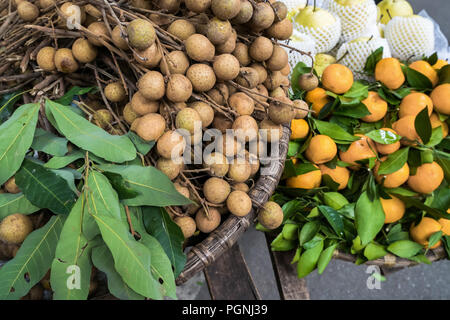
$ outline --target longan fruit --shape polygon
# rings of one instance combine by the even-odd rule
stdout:
[[[227,101],[229,98],[229,93],[228,86],[223,83],[216,83],[215,87],[207,92],[207,95],[215,102],[219,105],[225,105]]]
[[[131,107],[134,113],[135,113],[140,116],[145,115],[151,113],[158,112],[160,103],[157,101],[149,100],[144,97],[140,91],[137,91],[133,96],[131,100]]]
[[[259,127],[261,130],[261,135],[265,141],[269,143],[276,142],[280,140],[282,136],[282,127],[280,124],[276,124],[272,121],[269,119],[264,119],[259,123]]]
[[[137,62],[150,69],[155,67],[159,65],[159,64],[162,59],[162,55],[155,42],[154,44],[144,50],[137,50],[133,52],[133,55]]]
[[[232,31],[231,35],[223,44],[217,45],[216,46],[216,53],[218,54],[231,53],[235,50],[236,46],[237,34],[235,30],[233,28]]]
[[[295,119],[301,119],[305,118],[308,115],[309,111],[308,113],[309,108],[307,103],[305,101],[296,99],[298,100],[296,100],[293,101],[295,109],[296,114]]]
[[[191,104],[190,103],[190,107],[197,111],[200,116],[202,123],[202,128],[206,128],[213,122],[214,118],[214,111],[212,107],[208,104],[204,102],[200,101],[197,101]]]
[[[187,78],[191,81],[194,90],[198,92],[203,92],[211,90],[214,86],[216,82],[216,76],[213,69],[209,65],[203,64],[194,64],[190,66],[186,73]]]
[[[183,51],[179,51],[175,50],[166,55],[166,63],[162,60],[161,59],[160,65],[160,69],[163,74],[167,75],[168,73],[166,64],[167,62],[167,64],[169,68],[170,74],[180,74],[185,75],[186,72],[190,65],[189,60],[185,53]]]
[[[139,115],[133,111],[131,104],[132,103],[127,103],[124,108],[123,111],[123,117],[126,122],[130,125],[133,123],[136,118],[138,118]]]
[[[231,107],[242,116],[243,115],[250,115],[253,113],[255,105],[254,100],[246,94],[242,92],[237,92],[230,97],[228,101],[230,106]]]
[[[257,61],[260,62],[268,60],[272,55],[274,50],[274,47],[271,40],[265,37],[261,36],[255,39],[252,43],[249,48],[249,53],[252,58]]]
[[[273,47],[273,53],[271,57],[266,61],[267,68],[271,70],[272,71],[281,71],[288,63],[288,55],[286,51],[282,48],[281,47],[277,45]]]
[[[298,84],[301,89],[307,91],[311,91],[317,88],[319,84],[319,80],[317,76],[311,73],[308,73],[304,74],[299,77]]]
[[[60,8],[59,8],[62,15],[61,18],[63,23],[66,23],[67,21],[66,19],[74,15],[79,11],[80,13],[80,19],[79,23],[82,24],[85,22],[86,18],[86,14],[84,8],[81,7],[72,3],[73,2],[66,2],[62,4]]]
[[[267,88],[262,84],[260,84],[255,88],[257,93],[261,94],[259,95],[254,95],[253,98],[258,102],[255,104],[261,106],[261,104],[267,102],[268,98],[267,98],[269,94]]]
[[[258,172],[260,168],[260,162],[258,158],[259,157],[254,154],[250,154],[252,153],[246,151],[246,157],[247,161],[249,161],[251,169],[250,178],[256,175]],[[262,141],[259,141],[260,146],[261,145],[263,144]],[[258,153],[262,151],[260,149]]]
[[[127,27],[127,31],[129,43],[132,47],[138,50],[144,50],[150,46],[155,43],[156,35],[154,28],[151,23],[143,19],[135,19],[129,23]]]
[[[135,131],[143,140],[148,141],[157,141],[161,137],[164,132],[166,127],[166,123],[164,118],[160,114],[154,113],[150,113],[136,119],[133,123],[133,126],[136,121]]]
[[[165,132],[158,140],[157,144],[157,148],[158,154],[165,158],[169,159],[173,158],[177,158],[182,155],[186,146],[186,142],[183,136],[179,133],[175,131],[170,130]]]
[[[129,47],[127,41],[122,37],[121,33],[121,29],[118,25],[113,28],[111,35],[112,42],[113,42],[115,46],[123,50],[129,50]]]
[[[191,197],[189,189],[187,187],[183,186],[177,182],[175,182],[174,185],[175,189],[182,195],[186,198],[189,199]]]
[[[123,83],[116,81],[118,82],[113,82],[108,84],[104,89],[104,93],[107,99],[112,102],[119,102],[123,101],[127,97],[127,93],[124,88],[122,84]]]
[[[216,177],[210,177],[204,184],[203,189],[203,193],[207,201],[208,201],[214,204],[219,204],[225,202],[225,201],[230,193],[231,188],[227,181],[223,179]]]
[[[223,54],[216,57],[213,66],[214,71],[218,80],[223,80],[223,81],[235,79],[239,74],[240,69],[240,65],[238,59],[234,56],[230,54]]]
[[[184,0],[185,4],[188,9],[196,13],[202,13],[209,9],[209,8],[211,4],[211,0]]]
[[[95,112],[93,116],[94,123],[99,127],[103,128],[104,129],[110,126],[111,122],[113,121],[113,117],[109,110],[105,109],[100,109]]]
[[[282,123],[290,124],[293,119],[294,119],[296,115],[296,111],[293,107],[293,102],[289,98],[285,97],[280,97],[275,101],[271,102],[268,113],[271,120],[276,124],[284,124]]]
[[[240,69],[240,71],[239,75],[236,79],[236,82],[240,85],[247,88],[252,89],[256,87],[259,83],[259,75],[258,71],[252,68],[248,67],[244,67]]]
[[[287,97],[286,91],[282,88],[280,87],[278,87],[276,88],[270,92],[270,97],[275,98],[283,97]]]
[[[215,16],[222,20],[228,20],[233,18],[239,14],[240,10],[240,4],[241,6],[240,0],[212,0],[211,5],[211,9],[212,11]]]
[[[167,84],[166,93],[166,97],[171,101],[176,103],[181,102],[185,102],[191,97],[193,88],[192,84],[188,78],[181,74],[174,74],[170,76]]]
[[[249,189],[250,190],[249,186],[245,183],[236,183],[231,186],[232,190],[241,191],[245,193],[248,193]]]
[[[173,180],[177,178],[182,169],[183,165],[181,161],[183,159],[175,159],[179,162],[177,162],[171,159],[159,158],[156,164],[156,168],[162,172],[171,180]]]
[[[16,194],[21,192],[20,188],[18,187],[15,181],[15,177],[14,176],[10,178],[4,183],[4,188],[7,192],[12,194]]]
[[[39,7],[42,9],[46,9],[54,5],[55,4],[55,0],[39,0]]]
[[[249,65],[251,63],[251,59],[249,54],[249,50],[248,46],[243,43],[239,42],[240,43],[237,43],[234,50],[232,54],[237,58],[241,66],[245,67]]]
[[[229,178],[238,183],[247,181],[250,177],[252,171],[251,168],[250,164],[246,159],[238,158],[240,159],[235,159],[230,165],[230,167],[227,175],[228,175]]]
[[[288,12],[288,9],[286,5],[281,1],[277,1],[272,4],[272,6],[275,11],[275,21],[280,21],[284,20],[287,16]]]
[[[236,118],[233,124],[232,128],[238,140],[248,142],[253,140],[257,138],[258,134],[258,129],[259,131],[258,125],[255,119],[249,115],[243,115]]]
[[[253,15],[251,21],[251,25],[253,29],[257,31],[262,30],[264,30],[270,27],[273,23],[275,19],[275,14],[273,10],[269,4],[267,3],[258,3],[254,9]]]
[[[220,225],[221,219],[221,215],[219,211],[217,209],[213,208],[209,208],[209,218],[208,216],[205,212],[203,208],[202,208],[198,211],[197,211],[195,219],[198,230],[199,230],[204,233],[209,233],[213,231]]]
[[[56,51],[53,47],[51,47],[47,46],[40,49],[37,55],[36,60],[40,68],[44,70],[45,71],[50,72],[56,70],[54,59]]]
[[[283,213],[282,209],[277,203],[272,201],[268,201],[260,211],[258,215],[258,220],[264,227],[268,229],[273,230],[277,228],[282,224],[284,216]]]
[[[185,41],[185,45],[186,51],[189,57],[197,62],[212,61],[214,57],[215,53],[215,48],[208,38],[203,35],[199,34],[193,34]]]
[[[215,143],[216,141],[216,147],[217,151],[221,153],[227,157],[232,157],[240,153],[243,148],[243,146],[241,142],[237,140],[234,136],[226,134],[217,137]]]
[[[206,35],[209,40],[215,45],[219,45],[223,44],[231,37],[232,33],[232,28],[231,23],[227,20],[221,20],[214,16],[209,22],[207,26],[207,31]]]
[[[250,21],[253,15],[253,5],[247,0],[240,0],[241,5],[239,13],[233,18],[232,22],[235,24],[244,24]]]
[[[71,49],[65,48],[60,48],[62,49],[58,49],[55,53],[54,59],[55,65],[57,70],[64,73],[72,73],[76,71],[77,71],[79,66],[72,53]]]
[[[37,6],[30,2],[26,1],[23,1],[18,4],[17,9],[18,14],[21,19],[28,22],[33,21],[39,16],[39,9]]]
[[[275,23],[266,30],[267,35],[272,38],[274,38],[278,40],[288,40],[291,36],[293,32],[293,25],[291,21],[287,18],[283,20]]]
[[[87,40],[82,38],[79,38],[73,43],[72,48],[72,52],[75,59],[82,63],[89,63],[93,61],[94,61],[97,56],[98,51],[96,47],[92,45],[90,41]]]
[[[258,84],[262,84],[267,79],[268,73],[266,68],[260,63],[253,63],[249,66],[254,69],[258,72],[259,77],[259,81]]]
[[[162,98],[165,94],[165,84],[163,75],[159,72],[155,71],[149,71],[141,77],[138,81],[137,86],[142,95],[147,99],[152,100],[158,100]]]
[[[207,154],[204,158],[204,168],[209,168],[211,175],[219,177],[224,177],[228,172],[229,168],[229,164],[228,159],[224,155],[219,152],[213,152],[209,154]]]
[[[227,130],[232,128],[233,121],[228,118],[224,115],[220,113],[216,113],[213,122],[212,127],[218,130],[222,133],[224,134],[226,131]]]
[[[22,214],[17,213],[8,216],[3,219],[0,224],[0,240],[10,244],[18,244],[22,243],[29,234],[33,231],[33,227],[31,219],[27,216]]]
[[[269,73],[267,78],[264,84],[268,90],[273,90],[282,85],[284,78],[280,71],[273,71]]]
[[[84,11],[93,18],[97,20],[102,18],[102,12],[91,4],[86,4],[88,5],[83,6]],[[89,25],[88,23],[87,25]]]
[[[188,216],[184,216],[182,217],[178,217],[174,219],[174,221],[180,228],[183,233],[185,239],[186,239],[194,235],[195,232],[197,227],[194,219]]]
[[[229,211],[234,215],[239,217],[243,217],[247,215],[251,212],[252,206],[252,202],[250,198],[247,193],[242,191],[237,190],[231,192],[226,201],[226,204]]]
[[[92,33],[95,35],[90,35],[89,34],[88,39],[93,45],[98,46],[103,46],[102,42],[97,39],[103,39],[103,40],[109,36],[109,32],[107,27],[105,23],[103,22],[94,22],[89,25],[87,29]]]
[[[195,126],[198,125],[200,129],[202,124],[201,118],[197,111],[194,109],[188,107],[178,112],[175,121],[176,128],[180,129],[184,129],[188,131],[191,135],[195,133]]]
[[[290,66],[288,62],[280,71],[283,76],[289,76],[290,72]]]
[[[170,25],[167,30],[170,33],[181,40],[185,40],[196,32],[195,27],[192,23],[187,20],[182,19],[178,19],[173,22]]]

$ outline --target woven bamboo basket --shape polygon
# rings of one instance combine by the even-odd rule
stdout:
[[[233,246],[239,238],[250,226],[255,218],[258,211],[268,200],[276,188],[280,180],[282,174],[287,153],[290,134],[290,130],[288,126],[283,126],[283,134],[280,143],[279,151],[280,153],[278,158],[273,160],[265,169],[269,173],[259,177],[254,186],[249,192],[253,205],[251,212],[246,216],[241,218],[231,215],[214,231],[204,240],[191,248],[187,255],[187,262],[184,269],[176,280],[176,284],[180,285],[184,283],[197,273],[201,271],[213,262],[227,250]]]

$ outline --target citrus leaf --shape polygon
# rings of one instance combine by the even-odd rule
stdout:
[[[281,232],[275,239],[271,242],[270,247],[272,251],[281,251],[281,252],[285,251],[289,251],[293,249],[297,246],[297,242],[295,241],[289,240],[284,238]]]
[[[182,245],[184,241],[184,237],[182,232],[178,225],[172,220],[164,208],[158,207],[143,207],[143,219],[145,227],[149,234],[156,238],[163,248],[174,268],[175,278],[179,275],[183,269],[186,262],[186,256],[183,251]]]
[[[429,241],[428,248],[431,248],[438,243],[438,241],[442,238],[443,232],[441,231],[439,231],[434,233],[429,237]]]
[[[55,156],[64,156],[68,151],[67,146],[68,140],[64,138],[55,135],[43,129],[37,128],[35,134],[33,142],[31,146],[32,149],[46,153]]]
[[[432,83],[431,82],[428,77],[427,77],[423,74],[415,70],[408,67],[406,67],[406,77],[407,81],[411,87],[417,89],[421,90],[428,89],[432,89],[433,87]]]
[[[368,97],[369,86],[366,85],[358,81],[355,81],[352,86],[351,89],[344,94],[343,97],[349,99],[356,99],[360,101]]]
[[[90,280],[92,267],[90,259],[91,248],[86,238],[82,232],[82,220],[85,213],[85,197],[83,193],[75,204],[67,218],[62,229],[51,268],[51,275],[50,280],[53,292],[53,299],[58,300],[86,300],[89,294]],[[70,282],[75,278],[75,283]]]
[[[28,200],[34,205],[40,208],[46,208],[57,214],[67,214],[71,211],[72,207],[75,202],[76,195],[69,186],[66,180],[50,170],[35,162],[27,159],[25,159],[21,168],[16,175],[16,183],[25,195]]]
[[[36,230],[29,235],[27,237],[14,258],[5,264],[0,270],[0,300],[6,299],[11,300],[18,299],[26,295],[32,287],[42,279],[50,268],[55,252],[56,247],[59,240],[64,221],[64,216],[58,215],[52,217],[45,226]]]
[[[65,167],[70,164],[79,159],[80,159],[84,158],[84,154],[81,150],[77,150],[65,156],[59,157],[56,156],[52,158],[46,163],[45,162],[44,167],[52,169],[59,169]]]
[[[386,130],[380,129],[378,130],[374,130],[367,133],[366,136],[378,143],[387,145],[392,144],[398,142],[401,138],[402,137],[398,135],[393,132]]]
[[[128,185],[134,190],[140,193],[137,197],[130,199],[124,199],[123,204],[131,206],[159,206],[182,205],[192,204],[192,202],[177,192],[173,184],[165,174],[153,167],[143,167],[135,165],[122,166],[118,165],[102,165],[98,167],[104,171],[120,174]]]
[[[133,144],[127,136],[110,135],[105,131],[72,111],[69,107],[47,100],[46,103],[46,109],[50,111],[57,125],[58,131],[70,141],[80,148],[91,152],[96,155],[106,160],[119,163],[132,160],[136,157],[136,150]]]
[[[314,238],[314,237],[320,229],[320,225],[318,221],[310,221],[305,224],[302,228],[299,235],[299,242],[300,246],[302,246],[309,241]]]
[[[342,104],[338,107],[336,109],[332,114],[337,115],[344,116],[359,119],[363,117],[371,114],[367,107],[367,106],[362,103],[359,103],[355,105],[348,105]]]
[[[383,246],[376,243],[371,242],[365,247],[364,252],[364,256],[369,260],[375,260],[383,257],[388,253]]]
[[[338,125],[333,123],[317,120],[315,118],[314,122],[317,128],[317,129],[321,134],[326,135],[332,138],[336,141],[342,142],[346,142],[351,143],[351,142],[359,140],[360,138],[352,135],[343,129]]]
[[[324,245],[323,240],[320,240],[315,246],[303,252],[300,257],[298,262],[297,269],[298,278],[302,278],[306,276],[313,271],[316,266],[322,252]]]
[[[429,143],[432,133],[432,127],[430,119],[428,113],[428,107],[425,107],[422,111],[421,110],[417,116],[416,116],[414,124],[415,125],[415,129],[417,133],[422,140],[423,143],[425,144]]]
[[[450,159],[445,158],[441,157],[438,157],[437,156],[436,161],[442,168],[444,172],[446,182],[450,184]]]
[[[380,166],[378,170],[378,174],[380,175],[393,173],[399,170],[404,166],[408,159],[409,147],[405,148],[403,148],[389,155],[387,159],[385,161],[381,162]]]
[[[335,245],[332,245],[327,248],[321,253],[317,264],[318,274],[322,274],[324,271],[326,267],[327,267],[333,256],[333,254],[337,247],[337,244],[333,244]]]
[[[367,192],[363,192],[359,198],[356,204],[355,213],[355,220],[357,232],[360,237],[361,241],[364,246],[371,242],[382,228],[384,224],[385,216],[384,212],[382,208],[381,203],[379,199],[374,199],[374,201],[370,201]]]
[[[415,242],[408,240],[401,240],[393,243],[388,246],[387,250],[392,253],[400,257],[405,258],[409,258],[414,256],[418,253],[423,249],[422,245],[419,244]]]
[[[15,213],[28,214],[34,213],[40,209],[29,202],[26,198],[23,193],[13,194],[7,193],[0,194],[0,221],[7,216]]]
[[[391,192],[389,193],[393,195],[409,205],[413,206],[419,209],[423,210],[435,218],[440,219],[438,218],[450,219],[450,215],[448,212],[447,214],[445,210],[440,210],[426,205],[421,201],[413,197],[407,197],[397,193]]]
[[[338,212],[334,209],[328,206],[326,206],[320,205],[322,206],[318,206],[318,207],[320,211],[325,217],[335,232],[339,237],[343,237],[344,235],[344,225],[342,219],[342,218]]]
[[[375,71],[376,64],[381,60],[383,56],[383,52],[384,48],[382,47],[381,47],[376,50],[367,58],[366,63],[364,69],[364,71],[368,73],[369,75],[373,75]]]
[[[32,143],[38,117],[39,104],[27,104],[18,108],[13,114],[10,119],[3,123],[0,127],[0,155],[0,185],[9,179],[20,167],[25,155]]]

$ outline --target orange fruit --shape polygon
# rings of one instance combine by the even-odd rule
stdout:
[[[399,199],[393,196],[390,197],[393,199],[384,199],[382,198],[380,199],[383,210],[385,214],[385,224],[389,223],[393,223],[399,221],[404,215],[406,208],[404,202]]]
[[[427,163],[423,164],[417,168],[416,174],[409,177],[408,182],[408,186],[413,190],[419,193],[427,194],[431,193],[439,187],[442,182],[444,178],[444,174],[443,170],[438,163],[435,162],[431,163]]]
[[[436,111],[442,114],[449,115],[450,115],[450,85],[449,83],[445,83],[438,86],[433,90],[430,96],[434,104],[434,107]]]
[[[327,91],[322,88],[317,88],[308,92],[305,98],[307,102],[311,103],[311,110],[315,111],[314,112],[313,115],[317,117],[317,116],[320,112],[321,109],[329,102],[330,102],[330,98],[327,94],[326,92]]]
[[[343,151],[340,152],[340,159],[343,161],[354,165],[355,166],[350,168],[357,169],[360,165],[356,161],[362,160],[374,157],[376,157],[376,148],[374,142],[369,138],[363,135],[357,134],[355,135],[361,137],[359,140],[352,142],[349,148],[345,152]]]
[[[324,71],[322,78],[322,85],[328,90],[336,94],[343,94],[350,90],[354,83],[354,79],[352,71],[347,67],[343,65],[339,64],[330,64]]]
[[[310,129],[308,123],[308,122],[303,119],[295,119],[291,121],[291,131],[292,131],[290,139],[292,140],[299,139],[304,139],[308,134]]]
[[[415,116],[405,116],[392,124],[392,128],[401,136],[407,141],[403,140],[402,139],[402,143],[407,144],[411,144],[411,142],[413,142],[417,140],[421,141],[420,137],[416,131],[414,123],[415,123]]]
[[[335,182],[339,184],[338,190],[341,190],[346,188],[349,180],[350,174],[349,170],[347,168],[343,167],[337,166],[333,169],[330,168],[325,165],[321,164],[319,167],[322,174],[323,175],[329,175],[332,179]]]
[[[447,65],[449,63],[445,60],[439,59],[438,60],[432,67],[436,70],[440,70],[443,67]]]
[[[447,236],[450,236],[450,220],[448,219],[440,218],[438,221],[439,223],[442,227],[443,234]],[[449,210],[448,208],[447,213],[450,213],[450,209]]]
[[[399,170],[389,174],[378,175],[378,171],[381,164],[381,163],[387,159],[387,157],[380,158],[381,162],[378,160],[374,168],[375,177],[378,183],[380,183],[384,180],[384,186],[387,188],[395,188],[399,187],[405,183],[408,180],[410,172],[409,166],[406,162]]]
[[[375,68],[375,79],[384,84],[388,89],[395,90],[401,87],[405,81],[405,77],[402,70],[399,60],[392,58],[384,58],[378,62]]]
[[[433,86],[433,87],[437,85],[439,78],[437,71],[427,62],[422,60],[418,61],[416,61],[410,64],[409,67],[421,73],[427,77],[431,82]]]
[[[376,148],[379,153],[387,155],[395,152],[399,149],[401,145],[399,141],[396,142],[392,144],[383,144],[375,142]],[[393,129],[387,128],[383,128],[381,130],[386,131],[393,132],[391,133],[397,134]]]
[[[433,113],[430,117],[431,124],[433,129],[438,128],[440,125],[442,128],[443,138],[447,137],[447,136],[449,132],[449,128],[446,122],[441,121],[436,113]]]
[[[329,136],[323,135],[317,135],[312,138],[308,147],[306,150],[305,155],[308,160],[316,164],[322,164],[330,161],[336,156],[337,152],[337,147],[335,142]]]
[[[424,247],[428,247],[428,241],[431,235],[437,232],[441,231],[442,227],[439,222],[431,218],[427,217],[423,217],[419,224],[417,226],[413,223],[410,229],[410,235],[413,240],[418,243],[424,246]],[[437,242],[432,248],[432,249],[436,248],[441,245],[441,241]]]
[[[299,175],[295,177],[288,178],[286,183],[288,187],[293,188],[307,189],[311,189],[318,188],[319,187],[321,183],[321,179],[322,175],[320,170],[315,170],[304,174]]]
[[[431,98],[425,94],[418,92],[413,92],[403,98],[401,103],[399,107],[399,117],[401,118],[407,116],[415,116],[426,107],[428,108],[428,116],[433,112],[433,102]]]
[[[384,118],[388,110],[388,106],[387,102],[382,99],[377,92],[371,91],[370,91],[367,98],[363,100],[362,101],[362,102],[368,109],[371,114],[366,116],[360,119],[366,122],[376,122]]]

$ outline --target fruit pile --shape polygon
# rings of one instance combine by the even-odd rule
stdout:
[[[312,112],[301,119],[294,119],[291,123],[292,134],[282,182],[272,199],[283,207],[284,215],[283,226],[270,247],[275,251],[297,250],[293,262],[298,262],[298,277],[304,277],[317,268],[319,273],[323,272],[336,250],[356,255],[358,264],[381,258],[389,254],[421,263],[430,263],[426,255],[428,250],[443,246],[450,257],[450,140],[448,136],[450,117],[450,91],[449,66],[446,61],[438,60],[436,54],[409,64],[394,58],[383,58],[383,46],[371,53],[365,64],[364,71],[368,77],[374,77],[375,81],[355,81],[353,71],[339,63],[328,64],[317,86],[317,70],[300,63],[293,69],[292,80],[293,98],[305,98]],[[261,224],[258,229],[268,231]]]
[[[1,260],[14,258],[0,269],[0,298],[22,298],[33,286],[38,293],[42,285],[51,290],[55,299],[85,299],[94,293],[96,269],[106,273],[110,292],[118,298],[133,299],[175,297],[175,279],[183,269],[185,261],[183,245],[200,241],[219,226],[227,213],[243,218],[251,212],[253,202],[247,193],[259,175],[260,166],[272,161],[269,144],[276,144],[282,138],[282,125],[309,112],[302,100],[292,101],[288,98],[289,78],[288,45],[277,42],[291,37],[292,27],[283,2],[235,0],[134,0],[119,4],[98,0],[68,2],[55,0],[26,1],[15,0],[12,7],[1,5],[0,13],[5,22],[0,29],[0,91],[3,95],[0,112],[0,133],[4,138],[0,144],[0,236]],[[260,209],[259,221],[268,228],[277,228],[282,222],[282,210],[274,201]],[[81,268],[81,290],[67,288],[67,267]]]

